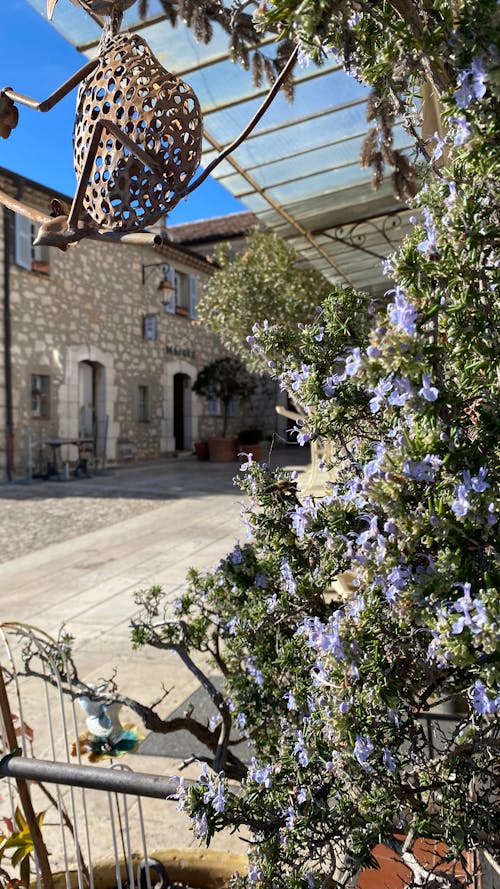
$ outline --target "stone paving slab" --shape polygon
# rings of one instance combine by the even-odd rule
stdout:
[[[134,592],[155,583],[163,584],[170,602],[181,593],[190,566],[201,570],[214,566],[245,534],[239,521],[242,493],[232,484],[237,465],[201,463],[188,459],[117,469],[93,478],[64,482],[35,482],[31,485],[3,485],[0,491],[0,621],[25,621],[55,636],[62,623],[75,637],[75,658],[82,679],[96,682],[115,673],[122,692],[151,705],[166,688],[170,692],[159,706],[160,715],[168,716],[198,691],[198,683],[173,653],[146,649],[134,652],[130,643],[130,617],[135,613]],[[145,801],[144,808],[150,847],[196,845],[185,818],[172,802]],[[64,733],[56,713],[48,719],[43,692],[28,681],[23,716],[35,729],[36,756],[50,758],[49,723],[57,750],[62,750]],[[124,760],[133,770],[169,775],[179,773],[180,759],[162,747],[161,755],[130,755]],[[93,847],[95,856],[110,853],[109,838],[99,829]],[[230,835],[216,837],[215,848],[233,850],[241,841]],[[300,466],[305,454],[286,451],[281,461]],[[103,796],[91,804],[96,817],[107,808]],[[190,766],[183,775],[195,777],[199,772],[199,766]],[[84,712],[77,714],[78,732],[84,728]],[[70,722],[69,735],[75,736]],[[55,852],[54,863],[62,852]],[[124,711],[123,721],[131,717]]]

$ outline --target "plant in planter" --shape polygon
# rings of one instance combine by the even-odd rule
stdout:
[[[249,373],[242,362],[234,357],[228,356],[216,360],[202,369],[199,373],[193,387],[193,391],[209,400],[215,399],[222,405],[222,428],[220,437],[213,437],[208,441],[210,458],[219,462],[236,459],[237,443],[236,437],[227,437],[230,406],[235,401],[243,401],[249,397],[255,389],[255,380]]]
[[[201,440],[194,442],[194,449],[198,460],[204,461],[209,459],[209,452],[208,441]]]
[[[263,438],[262,430],[258,427],[241,430],[238,437],[239,439],[239,452],[245,454],[251,455],[253,459],[259,461],[262,455],[260,442]]]

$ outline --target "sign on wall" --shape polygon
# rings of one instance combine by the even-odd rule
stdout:
[[[143,316],[143,336],[144,340],[152,341],[157,340],[158,336],[158,319],[156,314],[151,314]]]

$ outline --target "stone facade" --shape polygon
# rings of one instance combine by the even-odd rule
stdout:
[[[26,239],[26,221],[9,211],[0,212],[0,259],[3,271],[3,282],[0,390],[0,477],[21,478],[33,471],[43,473],[51,462],[74,464],[79,454],[75,445],[47,445],[60,439],[93,437],[98,460],[151,459],[177,451],[191,450],[195,440],[216,433],[221,426],[218,408],[190,391],[199,369],[225,353],[217,337],[196,322],[195,300],[214,265],[179,243],[168,242],[160,248],[110,245],[86,240],[64,252],[53,248],[34,251]],[[230,433],[257,423],[267,434],[275,429],[274,407],[275,389],[265,385],[251,405],[235,405]],[[49,195],[44,188],[0,169],[0,187],[33,206],[46,210]]]

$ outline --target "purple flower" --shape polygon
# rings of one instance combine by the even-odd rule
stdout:
[[[374,749],[373,745],[369,736],[362,736],[358,735],[354,747],[353,753],[358,762],[366,769],[370,768],[368,760]]]
[[[434,132],[433,136],[428,140],[430,141],[432,140],[436,142],[436,146],[433,152],[432,159],[435,161],[442,157],[443,153],[443,148],[445,144],[445,140],[442,140],[437,132]]]
[[[437,400],[439,394],[439,390],[431,385],[431,379],[429,374],[422,374],[422,387],[419,391],[419,395],[423,397],[427,402],[433,402]]]
[[[340,637],[340,626],[344,618],[342,612],[336,611],[329,619],[327,624],[323,624],[318,617],[311,618],[307,618],[297,630],[297,635],[307,635],[307,647],[314,648],[318,651],[332,653],[337,660],[341,660],[345,659],[345,653],[342,641]],[[324,671],[323,666],[317,662],[316,667],[320,672]]]
[[[208,824],[206,814],[202,813],[201,815],[198,814],[193,817],[192,823],[194,836],[199,839],[205,838],[208,834]]]
[[[302,733],[301,731],[298,731],[297,736],[297,740],[293,749],[293,753],[298,755],[299,764],[305,767],[309,764],[309,757],[305,745]]]
[[[257,685],[261,687],[264,683],[264,678],[262,672],[256,667],[254,658],[250,657],[247,661],[247,670],[250,676],[254,678]]]
[[[259,766],[255,758],[253,756],[248,771],[248,779],[252,780],[261,785],[263,785],[267,788],[271,788],[272,782],[271,776],[272,770],[271,765]]]
[[[290,690],[285,697],[287,701],[287,709],[290,711],[295,711],[297,708],[296,702],[293,694]]]
[[[405,589],[412,576],[411,568],[404,565],[399,565],[392,569],[387,576],[386,580],[389,585],[386,590],[385,595],[388,602],[394,602],[397,598],[398,594]]]
[[[297,803],[299,804],[303,804],[307,799],[307,791],[305,787],[300,787],[298,790],[297,799]]]
[[[268,614],[272,613],[276,610],[277,604],[277,594],[275,593],[266,599],[266,609]]]
[[[473,60],[470,68],[461,73],[459,80],[459,89],[453,94],[459,108],[466,109],[473,100],[480,100],[484,95],[486,91],[486,86],[487,72],[483,58],[479,57]]]
[[[290,595],[294,595],[296,592],[296,582],[289,564],[286,559],[282,558],[280,569],[280,574],[284,584],[285,589]]]
[[[385,746],[383,749],[382,757],[382,761],[384,765],[389,771],[394,772],[396,769],[396,765],[394,760],[388,748]]]
[[[345,360],[345,373],[346,377],[351,377],[356,375],[362,363],[360,348],[356,347],[351,353]]]
[[[293,431],[297,432],[296,440],[299,445],[303,446],[311,440],[311,434],[303,431],[299,428],[296,427]]]
[[[225,810],[227,799],[226,794],[225,796],[223,785],[219,783],[212,800],[212,807],[216,812],[221,813]]]
[[[386,397],[393,387],[392,379],[390,377],[380,378],[373,390],[374,395],[369,402],[369,406],[372,413],[377,413],[381,408],[384,398]]]
[[[403,406],[412,395],[412,391],[411,384],[408,378],[403,377],[393,379],[394,388],[388,398],[388,403],[393,406]]]
[[[243,555],[240,546],[237,544],[234,549],[230,556],[231,563],[234,565],[240,565],[243,561]]]
[[[468,490],[466,486],[460,483],[455,490],[455,500],[452,501],[451,508],[455,515],[460,518],[464,517],[471,508],[471,504],[467,497]]]
[[[417,245],[417,249],[422,253],[432,254],[436,252],[436,244],[437,232],[432,214],[426,207],[422,210],[424,217],[424,225],[427,237]]]
[[[248,871],[248,880],[250,884],[253,884],[260,881],[262,878],[262,872],[258,865],[254,863],[250,863]]]
[[[382,471],[386,449],[383,442],[380,442],[375,445],[375,457],[363,466],[363,475],[365,480]]]
[[[435,455],[427,455],[420,461],[414,461],[410,459],[406,460],[403,466],[403,471],[406,475],[419,481],[428,482],[433,482],[435,479],[435,470],[443,461]]]
[[[451,122],[457,124],[457,130],[454,139],[454,145],[458,147],[464,144],[468,140],[472,133],[471,128],[464,114],[458,117],[451,117]]]
[[[309,53],[302,43],[299,42],[299,48],[298,50],[297,61],[300,68],[305,69],[310,65],[311,57]]]
[[[480,715],[487,715],[495,712],[496,706],[495,700],[489,699],[487,694],[481,681],[477,680],[471,691],[471,700],[473,708]]]
[[[292,381],[291,387],[293,391],[298,391],[300,388],[302,383],[310,377],[310,370],[308,366],[303,363],[300,371],[292,371],[290,374],[290,378]]]
[[[302,506],[298,505],[291,514],[292,520],[292,526],[295,532],[298,537],[303,537],[312,520],[316,517],[317,509],[310,497],[306,497]]]
[[[471,477],[470,483],[472,490],[478,493],[483,492],[490,487],[489,483],[484,480],[489,469],[482,467],[479,471],[477,476]]]
[[[239,730],[242,731],[245,729],[246,725],[246,715],[243,713],[238,713],[236,717],[236,723]]]
[[[445,199],[445,203],[448,208],[450,208],[456,200],[457,193],[456,190],[456,184],[453,180],[449,180],[447,183],[449,190],[449,196]]]
[[[388,306],[387,312],[390,319],[394,325],[402,329],[407,335],[411,336],[416,333],[416,329],[415,322],[418,314],[416,310],[411,304],[407,302],[403,293],[400,288],[396,288],[395,292],[394,302]]]

